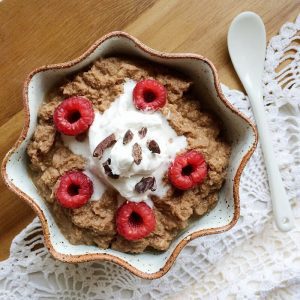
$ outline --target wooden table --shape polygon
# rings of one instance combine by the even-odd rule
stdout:
[[[0,144],[1,161],[20,133],[23,122],[22,99],[22,86],[26,75],[35,68],[47,64],[63,62],[77,57],[91,44],[105,33],[115,30],[123,30],[135,36],[151,47],[162,51],[173,52],[193,52],[202,54],[212,60],[217,68],[222,82],[233,88],[242,89],[231,64],[227,49],[226,41],[227,31],[231,20],[239,13],[246,10],[251,10],[261,15],[265,23],[268,37],[275,35],[283,23],[294,20],[299,12],[300,1],[284,0],[270,0],[266,1],[258,0],[157,0],[97,0],[91,1],[69,0],[0,0]],[[34,212],[23,202],[5,187],[4,182],[0,181],[1,202],[0,217],[0,261],[8,257],[11,241],[35,216]]]

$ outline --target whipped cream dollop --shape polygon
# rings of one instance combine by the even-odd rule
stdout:
[[[87,171],[99,178],[92,178],[94,184],[97,198],[103,191],[103,182],[108,185],[116,189],[123,198],[136,202],[144,201],[149,202],[149,196],[154,195],[162,197],[167,193],[168,185],[162,180],[177,152],[187,147],[187,142],[185,136],[178,136],[174,129],[170,126],[165,116],[160,112],[144,112],[136,109],[133,102],[132,95],[136,82],[132,80],[127,80],[124,84],[122,93],[103,114],[96,112],[94,121],[89,129],[87,141],[79,142],[73,137],[62,136],[64,143],[76,154],[82,155],[87,161]],[[98,144],[113,133],[116,141],[112,146],[105,149],[100,159],[93,157],[93,153]],[[140,182],[145,177],[155,177],[156,185],[156,190],[150,190],[140,193],[135,189],[136,184]],[[139,146],[141,158],[139,165],[134,161],[133,152],[133,147],[137,143]],[[148,145],[151,140],[155,141],[159,147],[160,153],[154,153],[150,150]],[[107,175],[103,165],[108,161],[112,173],[118,177],[113,178]],[[132,139],[124,144],[123,141],[125,134],[129,129],[132,134]],[[139,132],[142,128],[146,128],[146,133],[144,137]],[[100,181],[101,188],[97,187]]]

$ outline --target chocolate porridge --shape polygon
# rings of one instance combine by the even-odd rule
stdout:
[[[40,194],[49,205],[62,232],[72,244],[81,244],[96,245],[101,248],[110,248],[125,252],[138,253],[153,249],[162,251],[167,249],[172,241],[180,231],[187,227],[191,218],[200,217],[209,211],[216,205],[219,192],[225,179],[230,153],[230,146],[221,133],[222,125],[216,116],[206,112],[200,98],[192,92],[193,82],[183,74],[156,64],[129,58],[110,57],[97,60],[88,70],[74,75],[52,91],[39,109],[38,124],[27,150],[30,162],[29,166],[33,180]],[[145,112],[149,125],[139,128],[139,135],[128,125],[122,141],[113,136],[110,141],[93,141],[94,130],[99,129],[99,140],[101,133],[105,137],[101,127],[109,137],[110,129],[117,131],[119,121],[123,124],[131,124],[132,119],[120,120],[126,118],[127,110],[117,118],[105,123],[104,116],[109,117],[109,109],[119,109],[122,104],[120,99],[130,98],[132,89],[138,82],[149,79],[162,85],[166,93],[166,103],[154,113],[156,119],[151,120],[151,113]],[[53,113],[65,99],[81,96],[89,100],[95,113],[95,119],[88,131],[72,137],[63,135],[53,121]],[[145,237],[128,239],[118,229],[116,220],[120,206],[131,201],[131,194],[133,203],[143,202],[148,210],[152,211],[155,222],[153,229]],[[62,181],[61,177],[71,171],[84,172],[94,184],[94,197],[78,208],[68,208],[57,201],[57,191]],[[168,159],[179,157],[186,153],[201,153],[206,165],[201,183],[180,188],[176,185],[176,175],[169,171]],[[124,158],[120,159],[117,166],[120,170],[128,155],[121,150],[130,143],[134,144],[130,147],[133,157],[133,167],[126,167],[124,178],[121,173],[114,174],[114,157],[122,154]],[[95,146],[91,151],[91,158],[80,152],[80,145],[87,145],[87,149],[98,144],[98,153]],[[134,194],[130,189],[131,185],[127,180],[132,180],[141,173],[143,177],[135,186]],[[155,122],[164,124],[160,138],[153,138],[160,127]],[[186,167],[182,174],[188,176],[193,172]],[[101,159],[101,174],[93,171],[99,167],[99,159]],[[167,137],[166,146],[162,146],[165,131]],[[96,167],[91,167],[89,173],[85,172],[92,162]],[[158,126],[153,129],[152,139],[150,139],[151,131],[149,126]],[[135,113],[134,108],[130,108],[128,115]],[[144,139],[144,144],[138,143],[139,139]],[[171,184],[173,175],[175,184]],[[178,148],[172,148],[177,143]],[[145,154],[147,146],[149,151]]]

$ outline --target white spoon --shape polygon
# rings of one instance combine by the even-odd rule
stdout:
[[[285,191],[280,173],[278,168],[277,161],[272,148],[271,132],[269,130],[263,104],[262,89],[262,76],[264,64],[266,47],[266,34],[264,24],[261,18],[256,14],[252,12],[243,12],[234,19],[230,26],[227,38],[229,53],[235,69],[249,97],[256,122],[267,171],[274,215],[277,226],[281,231],[290,231],[294,226],[294,220],[290,204]]]

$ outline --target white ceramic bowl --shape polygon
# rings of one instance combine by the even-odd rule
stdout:
[[[59,260],[67,262],[81,262],[95,260],[105,260],[112,261],[124,267],[138,276],[151,279],[160,277],[168,271],[183,247],[190,241],[201,236],[223,232],[231,228],[237,221],[239,217],[239,185],[241,173],[254,150],[257,143],[257,133],[253,124],[231,105],[222,94],[216,70],[210,61],[199,55],[186,53],[180,54],[161,53],[147,47],[131,36],[122,32],[112,32],[99,40],[93,45],[80,57],[70,62],[42,67],[33,71],[26,80],[24,87],[25,124],[21,135],[15,145],[7,154],[2,165],[2,174],[8,186],[34,209],[41,221],[45,237],[45,243],[52,255]],[[67,75],[79,71],[100,57],[115,55],[113,54],[133,55],[175,68],[189,75],[193,80],[198,93],[206,104],[217,113],[226,129],[227,137],[232,143],[232,152],[226,181],[219,194],[219,200],[217,206],[207,214],[193,223],[179,234],[168,250],[159,254],[148,252],[140,254],[128,254],[109,249],[104,250],[94,246],[70,244],[60,231],[50,211],[31,180],[27,170],[26,147],[36,127],[38,110],[47,92]]]

